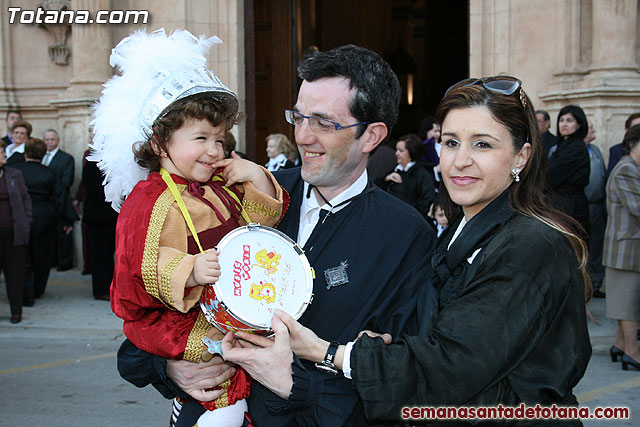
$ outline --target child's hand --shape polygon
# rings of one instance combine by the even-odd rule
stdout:
[[[230,159],[224,159],[215,163],[214,168],[224,167],[223,176],[228,187],[234,184],[246,182],[256,182],[264,177],[264,173],[261,167],[251,161],[243,159],[240,157],[233,151]]]
[[[193,270],[187,282],[186,287],[193,287],[199,285],[204,285],[216,282],[221,274],[218,259],[219,252],[215,249],[208,249],[208,250],[195,256],[195,258]]]
[[[231,154],[232,158],[219,161],[215,163],[214,168],[224,167],[223,176],[226,182],[225,185],[228,186],[239,183],[250,182],[259,190],[271,197],[275,197],[276,193],[274,186],[262,168],[255,163],[241,158],[233,151]]]

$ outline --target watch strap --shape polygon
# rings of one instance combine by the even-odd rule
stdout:
[[[339,347],[339,343],[335,341],[331,341],[328,348],[323,361],[319,363],[315,363],[316,368],[322,371],[330,373],[336,375],[338,374],[338,370],[336,369],[334,364],[336,353]]]

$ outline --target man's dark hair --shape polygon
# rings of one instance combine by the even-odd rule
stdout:
[[[25,156],[31,159],[37,160],[41,161],[46,153],[46,146],[43,140],[34,138],[28,140],[25,144]]]
[[[537,110],[536,109],[535,114],[539,114],[543,115],[544,120],[546,121],[550,121],[550,116],[548,112],[544,110]]]
[[[635,114],[632,114],[626,119],[625,124],[625,129],[630,129],[631,125],[632,122],[637,119],[640,118],[640,113],[633,113]]]
[[[360,122],[383,122],[387,127],[389,136],[398,116],[401,88],[397,77],[389,65],[376,53],[365,48],[352,45],[346,45],[323,52],[314,50],[307,54],[300,62],[298,66],[298,74],[300,78],[309,82],[324,78],[342,77],[348,80],[351,88],[356,88],[356,93],[349,107],[351,114]],[[366,128],[363,124],[357,131],[356,138],[361,137]]]
[[[5,120],[8,119],[9,115],[13,113],[20,115],[20,118],[22,118],[22,115],[20,111],[13,109],[11,109],[7,111],[6,115]]]

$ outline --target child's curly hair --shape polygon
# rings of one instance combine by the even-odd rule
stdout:
[[[213,95],[209,93],[202,93],[181,99],[173,103],[166,112],[157,119],[153,126],[154,133],[147,136],[147,140],[137,145],[133,150],[136,161],[139,165],[157,173],[160,169],[160,157],[153,149],[154,144],[158,149],[167,151],[167,143],[175,131],[181,128],[188,119],[208,120],[213,127],[225,123],[227,131],[243,119],[244,115],[237,112],[237,104],[232,102],[224,95]]]

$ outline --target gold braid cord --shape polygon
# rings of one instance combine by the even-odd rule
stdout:
[[[151,215],[145,241],[141,270],[142,277],[147,293],[148,293],[161,301],[170,308],[159,295],[159,290],[157,280],[157,267],[159,243],[163,225],[169,209],[174,202],[173,194],[167,189],[159,196],[154,205]]]
[[[186,255],[185,253],[181,253],[175,257],[166,265],[165,265],[161,271],[161,283],[162,297],[167,305],[174,306],[173,296],[172,298],[171,278],[175,270],[180,262]]]
[[[275,218],[279,218],[280,212],[269,207],[261,203],[251,200],[244,199],[242,203],[244,208],[248,213],[252,213],[268,217]]]
[[[217,409],[229,406],[228,387],[229,389],[230,383],[230,379],[228,379],[219,385],[221,386],[225,391],[220,397],[215,400],[215,404]]]
[[[185,350],[183,359],[192,362],[199,362],[201,358],[204,344],[202,340],[206,335],[211,326],[206,319],[203,312],[200,311],[194,326],[189,334]]]

